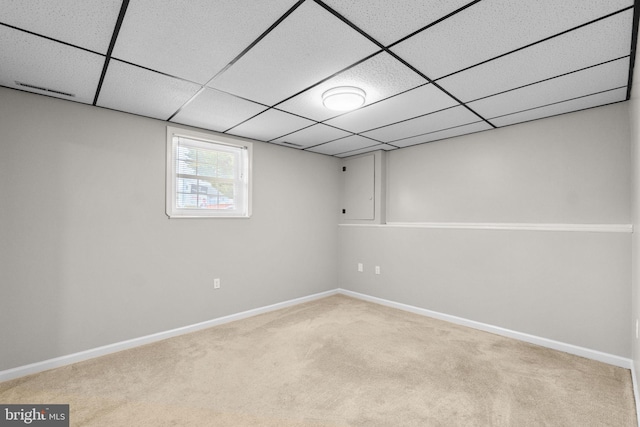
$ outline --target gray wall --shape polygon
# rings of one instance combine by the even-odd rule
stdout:
[[[465,222],[532,223],[628,223],[630,219],[630,186],[629,135],[627,105],[623,103],[465,136],[388,153],[388,191],[387,222]]]
[[[632,193],[631,197],[632,205],[632,221],[634,225],[634,232],[632,236],[632,313],[630,321],[632,324],[632,331],[630,335],[630,339],[633,344],[632,346],[633,361],[636,373],[640,371],[640,340],[636,334],[636,322],[639,322],[640,316],[640,235],[637,228],[640,227],[640,65],[636,55],[632,93],[629,108],[629,112],[631,127],[631,146],[632,170]]]
[[[475,230],[381,227],[359,227],[344,225],[340,227],[340,286],[346,289],[625,357],[630,357],[631,311],[631,237],[630,233],[502,230]],[[387,218],[388,222],[441,223],[630,224],[630,134],[627,104],[623,103],[423,145],[388,153],[387,174]],[[365,273],[357,273],[357,262],[365,263]],[[381,265],[381,276],[373,275],[374,265]]]
[[[2,130],[0,171],[0,370],[6,369],[162,331],[335,288],[337,281],[337,231],[339,179],[337,159],[257,142],[254,146],[254,187],[252,219],[168,219],[165,214],[165,159],[166,123],[145,118],[0,88],[0,126]],[[213,278],[222,278],[222,289],[213,290]]]
[[[0,127],[2,131],[0,173],[0,370],[11,368],[335,288],[337,283],[343,288],[626,357],[630,356],[631,318],[638,317],[638,279],[634,279],[634,309],[631,313],[631,234],[617,233],[440,229],[346,226],[337,229],[340,187],[339,160],[262,143],[254,145],[254,216],[250,219],[168,220],[164,212],[165,122],[0,88]],[[387,153],[387,220],[396,222],[585,223],[614,224],[631,222],[630,193],[637,194],[640,183],[637,170],[631,181],[630,140],[638,152],[638,119],[631,138],[628,119],[638,114],[629,104],[619,104]],[[213,291],[214,277],[222,278],[222,289]],[[365,273],[356,273],[357,262],[365,263]],[[373,265],[382,266],[382,275],[373,275]],[[637,225],[638,209],[634,209],[633,222]]]

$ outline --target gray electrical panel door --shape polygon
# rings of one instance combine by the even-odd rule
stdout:
[[[374,155],[366,156],[345,160],[343,164],[344,185],[343,214],[343,218],[351,220],[373,220],[375,216],[374,208],[375,200],[375,159]]]

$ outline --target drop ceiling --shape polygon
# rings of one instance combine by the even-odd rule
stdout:
[[[0,85],[7,87],[313,152],[344,157],[375,150],[391,150],[628,100],[636,42],[633,0],[548,0],[526,1],[500,0],[406,0],[398,3],[386,0],[194,0],[186,1],[164,0],[0,0]],[[336,86],[356,86],[367,92],[365,105],[345,114],[323,108],[321,93]]]

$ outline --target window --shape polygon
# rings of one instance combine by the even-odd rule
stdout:
[[[245,141],[175,128],[167,126],[167,154],[166,213],[170,218],[179,217],[249,217],[251,213],[250,207],[251,165],[252,144]]]

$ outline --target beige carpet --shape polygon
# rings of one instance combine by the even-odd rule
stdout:
[[[70,403],[71,425],[86,426],[544,426],[637,426],[630,371],[586,359],[342,296],[334,296],[12,381],[0,383],[0,403]]]

